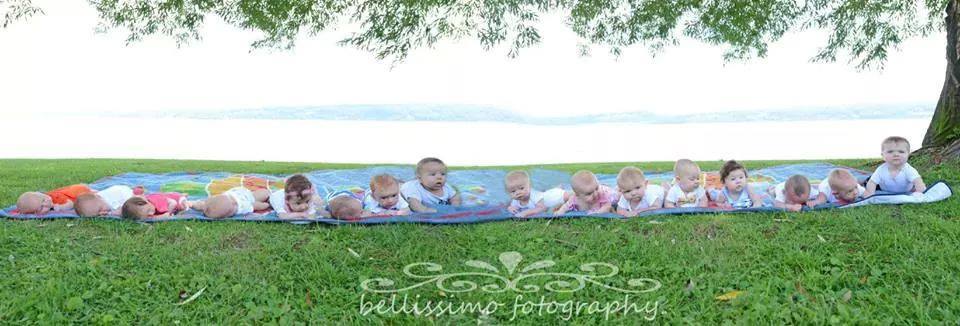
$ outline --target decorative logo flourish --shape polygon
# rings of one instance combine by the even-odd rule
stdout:
[[[410,286],[397,288],[394,280],[386,278],[365,279],[360,285],[364,290],[376,293],[399,293],[433,283],[438,289],[451,293],[471,292],[478,289],[490,293],[499,293],[509,291],[524,293],[538,292],[542,289],[551,292],[573,292],[583,289],[588,283],[612,290],[625,293],[643,293],[655,291],[661,287],[661,282],[647,278],[635,278],[627,280],[627,288],[612,286],[596,281],[617,275],[620,270],[616,265],[599,262],[593,262],[580,265],[581,274],[575,273],[551,272],[545,270],[557,264],[551,260],[540,260],[518,269],[523,258],[519,252],[502,252],[498,258],[504,269],[498,268],[486,261],[472,260],[467,261],[463,264],[479,271],[452,273],[443,273],[443,266],[432,262],[421,262],[410,264],[404,267],[403,274],[418,281]],[[553,279],[542,286],[528,283],[537,279]],[[476,282],[469,278],[482,278],[485,282]],[[421,268],[426,272],[418,272]]]

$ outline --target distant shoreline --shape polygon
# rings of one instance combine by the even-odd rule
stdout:
[[[628,123],[661,124],[745,122],[778,122],[844,120],[929,119],[933,116],[935,104],[911,104],[867,105],[844,107],[732,111],[669,115],[642,111],[611,113],[588,114],[573,116],[531,116],[499,108],[476,106],[450,105],[341,105],[331,106],[262,108],[252,109],[159,111],[129,112],[101,112],[97,113],[71,112],[65,114],[76,117],[145,118],[164,118],[210,120],[306,120],[329,121],[394,121],[425,122],[490,122],[523,124],[547,126],[556,125],[574,125],[600,123]]]

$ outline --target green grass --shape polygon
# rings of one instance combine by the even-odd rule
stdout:
[[[404,286],[415,282],[401,272],[406,264],[429,261],[442,265],[444,273],[476,271],[463,262],[480,259],[503,269],[497,258],[501,252],[516,251],[523,255],[521,267],[546,258],[557,263],[547,271],[581,274],[580,264],[603,261],[620,267],[620,274],[600,282],[625,288],[629,278],[645,277],[659,280],[663,286],[654,292],[630,296],[633,303],[658,302],[657,322],[773,324],[788,323],[955,323],[960,317],[960,200],[957,195],[947,201],[925,205],[881,206],[803,213],[728,214],[660,217],[652,224],[649,219],[613,220],[596,219],[512,221],[459,226],[401,225],[359,226],[292,225],[275,223],[185,222],[146,224],[112,220],[0,221],[0,324],[42,323],[151,324],[289,323],[330,324],[408,323],[559,324],[561,315],[521,315],[511,321],[515,292],[493,294],[476,291],[459,294],[443,291],[429,284],[407,292],[419,302],[500,302],[506,304],[489,317],[475,314],[428,316],[359,314],[362,280],[385,276]],[[9,205],[20,192],[82,182],[123,172],[222,171],[286,174],[317,169],[357,167],[353,165],[290,163],[121,160],[0,160],[0,204]],[[539,292],[525,297],[539,302],[541,294],[548,301],[606,302],[623,300],[623,294],[594,285],[572,293]],[[960,161],[932,165],[919,159],[916,164],[928,183],[940,179],[960,185]],[[548,166],[569,171],[585,168],[606,173],[616,172],[623,163]],[[643,314],[614,314],[609,321],[619,323],[644,323]],[[581,325],[605,321],[603,314],[575,316],[570,320]],[[875,162],[868,160],[831,161],[869,170]],[[669,170],[672,163],[638,163],[644,170]],[[714,298],[735,289],[745,293],[727,303]],[[194,301],[179,306],[181,291],[187,296],[205,289]],[[750,169],[789,162],[745,162]],[[561,278],[539,278],[523,284],[541,285]],[[705,170],[717,169],[721,162],[701,162]],[[490,281],[479,277],[466,277],[473,281]]]

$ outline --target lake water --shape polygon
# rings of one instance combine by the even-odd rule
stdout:
[[[881,139],[891,135],[905,136],[916,148],[920,143],[930,119],[717,123],[663,124],[618,123],[559,126],[541,126],[507,123],[336,121],[302,120],[215,120],[116,118],[83,118],[43,119],[35,117],[13,117],[5,119],[4,137],[0,138],[1,158],[129,158],[374,163],[414,163],[424,156],[436,156],[453,165],[498,165],[583,162],[668,161],[684,158],[699,160],[739,159],[743,160],[852,158],[879,157]]]

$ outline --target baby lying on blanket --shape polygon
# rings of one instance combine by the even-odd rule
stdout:
[[[278,215],[279,218],[311,218],[316,216],[322,209],[324,202],[320,195],[317,193],[312,183],[308,178],[301,174],[296,174],[286,179],[284,189],[277,190],[271,193],[269,197],[269,204]]]
[[[170,193],[156,193],[139,196],[134,196],[125,201],[121,209],[121,217],[129,219],[137,219],[165,217],[177,214],[190,208],[191,203],[187,201],[187,196],[184,194],[172,192]]]
[[[763,199],[761,195],[756,193],[750,189],[748,180],[747,171],[744,166],[734,160],[730,160],[723,165],[720,172],[720,179],[723,185],[715,200],[718,207],[728,209],[739,209],[756,207],[760,207],[763,203]]]
[[[819,194],[818,190],[812,187],[806,177],[801,175],[793,175],[786,181],[770,188],[768,191],[774,198],[774,207],[781,208],[796,212],[801,210],[804,205],[812,208],[817,205],[816,201]]]
[[[136,191],[131,187],[123,185],[117,185],[106,188],[100,191],[83,194],[77,197],[75,204],[75,209],[77,214],[82,217],[111,216],[120,215],[120,210],[124,203],[134,196]]]
[[[856,201],[864,195],[865,188],[859,184],[854,176],[847,169],[835,169],[830,172],[826,181],[820,183],[819,188],[819,195],[815,202],[817,205],[825,203],[833,203],[843,205],[851,203]]]
[[[400,188],[399,181],[394,177],[388,174],[379,174],[371,178],[370,183],[370,188],[364,195],[362,205],[364,209],[364,216],[399,215],[408,215],[411,211],[408,203],[400,194]]]
[[[628,166],[620,170],[617,177],[617,184],[621,195],[617,205],[616,212],[621,215],[627,217],[637,216],[641,212],[662,208],[664,199],[663,187],[656,185],[649,185],[641,169],[632,166]]]
[[[688,159],[681,159],[676,162],[674,167],[675,179],[675,184],[668,190],[664,203],[664,207],[668,208],[683,207],[707,207],[709,203],[704,187],[699,183],[701,171],[699,166],[694,162]]]
[[[571,179],[571,186],[574,192],[574,196],[570,196],[563,205],[558,208],[555,214],[562,215],[571,212],[578,212],[592,214],[611,213],[614,204],[619,200],[619,194],[614,190],[608,186],[600,184],[595,175],[591,171],[582,170],[575,173]]]
[[[544,201],[544,193],[532,189],[530,177],[528,173],[524,171],[510,171],[504,179],[506,191],[510,196],[511,200],[507,208],[508,211],[516,217],[522,218],[545,213],[549,208]]]
[[[362,199],[352,192],[348,191],[340,191],[330,195],[327,201],[326,214],[335,219],[356,219],[364,216],[363,208]]]
[[[19,196],[16,207],[20,214],[44,214],[53,211],[72,210],[77,197],[81,195],[94,192],[86,184],[75,184],[50,191],[45,193],[39,192],[27,192]]]
[[[220,219],[240,215],[244,215],[252,213],[256,211],[268,209],[270,206],[268,202],[270,195],[270,191],[264,188],[260,188],[252,191],[243,187],[235,187],[221,194],[209,197],[205,200],[188,203],[193,208],[202,211],[204,216],[215,219]]]
[[[400,188],[401,193],[413,211],[431,213],[437,212],[435,207],[440,205],[457,206],[461,206],[461,197],[459,191],[446,183],[447,171],[447,167],[440,159],[429,157],[419,161],[415,170],[416,180],[411,180],[404,183]]]

